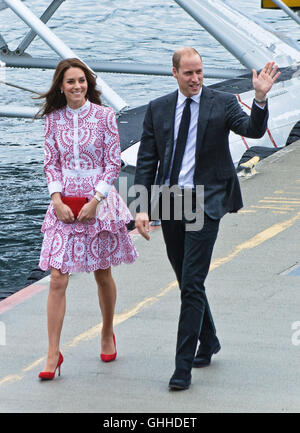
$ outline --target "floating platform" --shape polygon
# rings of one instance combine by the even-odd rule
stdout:
[[[118,294],[114,327],[118,354],[116,361],[107,364],[99,361],[101,318],[93,274],[72,274],[67,292],[67,308],[61,341],[61,350],[64,356],[61,375],[50,382],[39,382],[38,373],[43,369],[47,350],[47,332],[46,307],[49,276],[0,302],[0,412],[19,413],[97,413],[108,419],[116,413],[181,413],[197,414],[204,412],[299,412],[299,399],[300,309],[299,275],[293,271],[300,261],[299,237],[300,217],[300,140],[256,164],[255,176],[240,178],[245,207],[238,213],[226,215],[222,220],[209,275],[206,282],[206,288],[222,349],[212,360],[210,367],[192,370],[192,384],[189,390],[175,393],[168,390],[168,383],[174,369],[174,358],[180,301],[180,294],[174,274],[167,259],[160,226],[153,227],[150,242],[146,241],[133,231],[131,235],[140,255],[134,264],[113,268]],[[99,427],[103,426],[99,416]]]

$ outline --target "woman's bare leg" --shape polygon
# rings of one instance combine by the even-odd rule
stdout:
[[[55,370],[59,356],[59,344],[66,307],[66,289],[68,284],[69,274],[62,274],[58,269],[51,268],[50,286],[47,305],[48,331],[49,346],[47,359],[44,371],[48,371],[51,372]]]
[[[102,315],[103,323],[101,337],[101,354],[112,354],[115,352],[115,348],[113,340],[113,323],[114,313],[116,301],[116,286],[111,273],[111,268],[103,270],[100,269],[94,272],[96,283],[97,281],[98,291],[99,303]]]

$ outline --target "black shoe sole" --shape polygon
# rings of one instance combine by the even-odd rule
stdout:
[[[195,364],[193,361],[192,368],[203,368],[208,367],[211,363],[211,362],[204,364],[205,363],[199,364]]]
[[[169,385],[169,390],[172,391],[176,391],[185,390],[189,389],[190,385],[185,386],[175,385]]]
[[[195,368],[203,368],[209,366],[211,363],[211,358],[208,362],[199,364],[195,364],[195,361],[193,361],[192,367]],[[212,355],[216,354],[221,350],[221,346],[219,345],[213,352],[211,356],[212,358]]]

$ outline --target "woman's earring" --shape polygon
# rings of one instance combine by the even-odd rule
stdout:
[[[63,90],[61,88],[61,94],[63,94]]]

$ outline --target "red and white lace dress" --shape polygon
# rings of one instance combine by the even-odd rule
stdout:
[[[41,270],[47,270],[51,267],[60,269],[62,273],[81,272],[89,272],[123,263],[132,263],[137,257],[137,252],[128,233],[126,225],[131,220],[131,215],[126,205],[113,185],[120,172],[121,162],[121,153],[116,119],[113,109],[97,105],[88,101],[78,109],[74,110],[67,106],[51,113],[45,117],[45,154],[44,169],[50,195],[58,191],[64,196],[86,197],[91,200],[97,190],[107,198],[98,205],[96,217],[87,223],[82,223],[76,220],[70,224],[62,223],[57,217],[51,200],[41,230],[44,234],[39,264]]]

